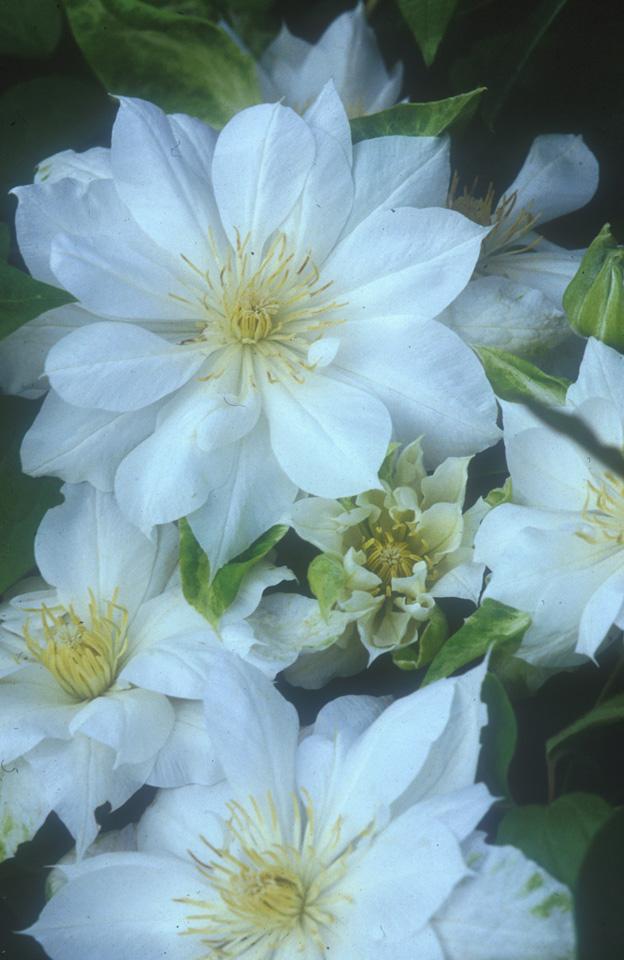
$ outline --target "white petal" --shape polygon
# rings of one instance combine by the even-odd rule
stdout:
[[[391,703],[392,698],[387,696],[381,697],[376,697],[364,695],[347,695],[335,699],[324,705],[319,712],[313,726],[313,735],[332,740],[339,733],[345,746],[349,745],[373,723]]]
[[[231,243],[236,243],[237,230],[242,240],[249,234],[254,244],[261,246],[288,214],[297,200],[303,188],[315,155],[314,139],[306,124],[290,109],[279,104],[251,107],[238,113],[224,128],[219,136],[215,150],[212,169],[214,189],[223,225]]]
[[[469,344],[491,346],[521,355],[533,352],[537,347],[548,348],[570,335],[570,328],[561,308],[539,290],[517,284],[498,276],[476,277],[444,312],[439,319],[456,332]]]
[[[175,391],[186,383],[200,368],[205,361],[201,351],[170,343],[153,333],[136,325],[101,322],[81,327],[65,337],[51,349],[46,361],[45,369],[53,388],[64,401],[77,406],[107,410],[113,412],[126,412],[143,408]]]
[[[444,947],[444,956],[450,960],[533,960],[538,957],[567,960],[574,955],[574,932],[572,916],[572,899],[568,890],[513,847],[498,847],[486,845],[478,836],[466,849],[466,858],[477,874],[462,881],[435,918],[433,925]]]
[[[24,396],[30,399],[41,396],[47,389],[47,380],[44,376],[44,363],[49,350],[62,338],[77,327],[93,322],[98,318],[74,304],[70,304],[44,313],[23,325],[0,341],[0,384],[5,392]]]
[[[624,573],[623,569],[617,569],[598,589],[592,596],[582,612],[579,628],[579,639],[575,651],[593,657],[610,629],[619,618],[624,601]],[[624,552],[620,562],[624,567]]]
[[[167,854],[186,861],[190,849],[201,857],[201,835],[218,848],[222,844],[226,822],[230,815],[227,805],[233,798],[231,787],[225,779],[209,786],[193,785],[172,789],[161,790],[143,815],[137,827],[137,845],[141,852],[160,855]],[[207,737],[204,721],[204,737]]]
[[[174,725],[167,740],[158,753],[155,764],[148,778],[148,784],[161,788],[179,787],[189,784],[201,784],[210,785],[222,779],[223,775],[207,733],[203,708],[200,702],[180,700],[174,700],[173,704],[175,716]]]
[[[326,497],[348,496],[379,486],[377,472],[385,455],[391,434],[390,418],[382,403],[369,394],[319,374],[314,374],[301,384],[288,382],[268,384],[263,389],[271,436],[271,446],[280,465],[292,481],[307,492]]]
[[[527,209],[539,217],[540,222],[545,222],[583,207],[593,196],[598,186],[598,163],[580,136],[551,134],[536,137],[518,176],[505,192],[505,197],[517,192],[516,209]]]
[[[434,318],[460,293],[470,278],[478,258],[484,230],[454,211],[436,208],[424,209],[398,207],[393,209],[378,209],[341,240],[326,262],[325,273],[334,281],[330,291],[332,299],[347,300],[343,315],[351,319],[363,320],[377,316],[412,316],[421,320]]]
[[[519,286],[540,291],[557,309],[562,309],[562,298],[566,288],[578,270],[584,251],[571,251],[542,241],[536,249],[521,253],[502,254],[495,256],[485,269],[490,273],[499,275]]]
[[[156,419],[156,409],[152,407],[130,413],[114,414],[106,411],[86,410],[67,404],[51,390],[46,398],[32,426],[25,436],[21,449],[23,471],[35,476],[55,475],[71,483],[86,481],[103,490],[112,490],[116,468],[123,457],[153,431]]]
[[[624,379],[622,366],[624,359],[619,352],[593,338],[588,338],[576,383],[569,388],[567,396],[568,402],[577,407],[587,400],[594,397],[604,397],[611,401],[624,421]]]
[[[210,171],[217,133],[207,125],[190,117],[168,117],[154,104],[132,98],[120,98],[120,106],[112,131],[111,160],[117,189],[137,222],[153,241],[177,256],[184,255],[204,271],[210,262],[209,236],[217,231],[217,240],[220,226],[211,184]]]
[[[146,537],[122,515],[111,494],[102,493],[85,484],[64,486],[65,503],[48,511],[42,521],[35,539],[35,556],[43,576],[59,590],[59,599],[64,603],[73,603],[86,612],[90,589],[98,600],[107,601],[116,593],[117,602],[127,607],[131,617],[145,598],[163,589],[177,561],[177,535],[174,527],[161,527],[153,541]]]
[[[350,677],[365,670],[369,662],[369,655],[358,639],[357,631],[346,635],[343,643],[336,643],[318,652],[303,652],[294,663],[284,671],[284,677],[291,685],[311,690],[317,690],[324,686],[331,680],[341,677]]]
[[[134,960],[153,960],[175,956],[177,960],[196,960],[202,941],[196,936],[181,936],[182,932],[193,923],[187,919],[194,908],[178,900],[185,897],[204,899],[207,887],[200,873],[190,862],[135,853],[111,853],[87,860],[82,870],[48,902],[36,924],[27,931],[39,941],[50,956],[67,960],[84,960],[85,955],[94,960],[108,960],[112,957],[130,957]]]
[[[0,739],[4,761],[9,761],[26,753],[43,739],[52,737],[61,740],[69,738],[69,725],[76,711],[76,701],[66,694],[44,667],[37,665],[28,666],[0,680]]]
[[[523,430],[511,438],[506,444],[507,461],[512,480],[514,498],[519,502],[546,509],[576,511],[580,512],[584,509],[588,492],[587,483],[592,480],[590,457],[580,446],[561,434],[546,428]]]
[[[296,710],[274,688],[272,683],[257,670],[233,656],[224,656],[215,666],[208,681],[204,701],[207,721],[213,746],[234,795],[243,798],[254,796],[260,800],[270,792],[283,825],[288,825],[292,819],[292,793],[295,782],[295,757],[299,728]]]
[[[325,84],[316,98],[303,114],[304,119],[312,129],[318,128],[333,137],[341,146],[349,164],[352,164],[352,147],[351,132],[348,118],[341,100],[336,90],[334,82],[330,79]]]
[[[51,809],[41,794],[38,783],[29,764],[22,760],[15,760],[0,767],[0,862],[14,855],[20,844],[31,839],[44,821]]]
[[[341,636],[350,621],[350,617],[337,611],[332,611],[327,619],[321,615],[318,601],[296,594],[284,594],[276,593],[265,597],[256,611],[248,618],[257,642],[265,647],[267,657],[279,661],[282,668],[292,664],[302,650],[324,649]]]
[[[125,764],[132,765],[154,760],[157,753],[167,740],[173,727],[174,715],[172,706],[164,695],[147,690],[137,689],[117,690],[113,689],[86,704],[75,716],[70,725],[70,732],[75,736],[78,732],[110,747],[116,755],[115,767]]]
[[[52,183],[64,178],[69,177],[82,183],[89,183],[95,179],[110,179],[112,175],[110,160],[110,150],[102,147],[94,147],[82,152],[77,152],[73,150],[64,150],[38,163],[34,179],[34,183]]]
[[[269,528],[284,519],[298,490],[278,464],[269,444],[268,427],[262,418],[252,432],[240,441],[213,453],[211,463],[213,469],[218,466],[220,483],[209,491],[204,505],[189,515],[188,520],[195,536],[209,557],[211,570],[215,572],[231,559],[240,553]]]
[[[429,464],[438,463],[449,456],[471,454],[495,443],[499,435],[496,425],[497,408],[495,399],[478,359],[455,334],[435,321],[422,323],[380,317],[373,323],[352,324],[343,337],[340,350],[331,369],[343,370],[350,382],[366,386],[380,398],[391,413],[395,436],[407,442],[423,434],[423,447]]]
[[[295,575],[285,566],[275,566],[267,560],[263,560],[252,568],[246,575],[234,601],[225,612],[220,622],[220,626],[223,627],[249,617],[257,608],[263,594],[266,589],[288,580],[296,580]]]
[[[194,323],[202,314],[201,297],[201,282],[183,262],[178,263],[144,237],[137,241],[127,241],[122,237],[90,235],[78,236],[60,233],[52,240],[50,260],[53,271],[62,285],[81,301],[83,306],[104,317],[142,320],[149,319],[180,322],[180,340],[194,330]]]
[[[446,202],[450,176],[449,142],[447,138],[437,137],[386,136],[360,142],[354,146],[353,159],[353,175],[355,186],[355,194],[351,215],[345,228],[346,235],[364,219],[376,211],[404,206],[419,207],[443,207]],[[384,170],[384,176],[379,176],[379,170]]]

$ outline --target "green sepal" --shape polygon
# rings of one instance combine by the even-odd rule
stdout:
[[[508,477],[505,481],[502,487],[494,488],[484,497],[485,501],[489,506],[493,508],[512,501],[513,494],[511,477]]]
[[[140,97],[155,103],[167,112],[183,112],[199,118],[220,128],[239,110],[259,102],[260,94],[255,63],[250,55],[241,50],[227,32],[208,18],[178,13],[173,5],[167,9],[142,0],[65,0],[66,11],[74,36],[86,59],[106,89],[119,94]]]
[[[461,120],[465,122],[472,114],[486,88],[478,87],[469,92],[438,101],[401,104],[368,116],[351,119],[351,129],[353,142],[385,136],[397,135],[412,136],[438,136]]]
[[[485,599],[481,605],[444,644],[431,663],[423,681],[423,686],[436,680],[449,676],[466,665],[484,656],[490,648],[503,649],[507,654],[516,649],[531,622],[530,615],[491,599]]]
[[[246,575],[285,535],[288,530],[287,525],[275,525],[253,543],[250,547],[220,569],[211,580],[209,559],[195,538],[187,520],[183,519],[179,522],[180,544],[180,567],[183,592],[186,599],[197,610],[216,628],[223,614],[235,599]]]
[[[428,666],[447,639],[449,632],[447,619],[443,612],[436,603],[431,617],[426,623],[417,640],[413,643],[393,649],[391,654],[393,662],[397,667],[403,670],[416,670]]]
[[[561,797],[549,805],[530,805],[513,808],[503,818],[497,831],[497,844],[512,844],[523,851],[525,855],[539,864],[559,881],[574,889],[577,881],[583,860],[593,838],[612,813],[612,807],[599,796],[586,793],[571,793]]]
[[[318,601],[323,618],[327,618],[336,601],[340,598],[345,588],[347,576],[343,564],[340,559],[328,554],[322,553],[315,557],[309,565],[307,575],[309,585],[312,592]]]
[[[583,258],[576,274],[568,286],[563,297],[563,305],[571,325],[576,332],[586,337],[592,336],[622,352],[624,348],[624,247],[619,247],[611,232],[609,224],[605,224],[596,238],[592,241]]]
[[[503,400],[520,403],[530,403],[549,406],[564,404],[570,381],[544,373],[541,369],[528,361],[498,348],[479,346],[473,348],[479,357],[484,367],[486,375],[496,395]]]

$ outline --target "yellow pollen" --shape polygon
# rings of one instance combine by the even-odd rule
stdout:
[[[123,665],[128,645],[127,632],[128,610],[116,602],[118,592],[116,589],[112,598],[101,606],[89,590],[88,619],[82,620],[73,607],[56,606],[52,608],[43,605],[38,612],[44,643],[40,643],[32,635],[30,623],[24,624],[23,633],[28,650],[54,677],[66,693],[80,701],[93,699],[103,694],[113,685]]]
[[[392,579],[398,577],[409,577],[412,573],[414,564],[423,559],[429,564],[426,554],[426,544],[422,540],[417,544],[415,535],[405,539],[410,534],[405,524],[399,524],[392,530],[385,530],[379,526],[375,528],[373,536],[365,540],[362,544],[362,548],[366,554],[366,567],[383,581],[385,594],[389,597],[392,592]]]
[[[592,528],[592,532],[586,531],[577,531],[577,536],[589,543],[594,545],[603,540],[624,547],[624,480],[608,470],[593,482],[588,480],[586,497],[582,516],[584,521]]]
[[[279,311],[279,302],[252,289],[241,294],[238,300],[231,309],[230,316],[230,323],[233,334],[241,343],[250,344],[255,343],[270,336],[273,329],[273,319]]]

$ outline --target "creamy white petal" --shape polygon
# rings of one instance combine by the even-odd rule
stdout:
[[[3,678],[0,682],[0,739],[3,761],[10,761],[24,754],[44,739],[52,737],[62,740],[70,738],[69,727],[77,708],[75,700],[65,693],[49,672],[38,664],[33,664]]]
[[[190,784],[201,784],[210,785],[222,779],[223,775],[207,733],[203,707],[200,701],[172,700],[175,717],[173,727],[167,740],[159,751],[153,768],[147,781],[150,785],[162,788],[179,787]]]
[[[126,454],[144,440],[154,430],[157,409],[153,407],[130,413],[116,413],[86,410],[67,404],[51,390],[46,398],[32,426],[25,436],[21,447],[22,469],[33,476],[55,475],[71,483],[87,481],[102,490],[112,490],[117,467]]]
[[[173,727],[174,715],[172,706],[164,695],[143,689],[117,689],[112,688],[103,696],[91,700],[76,713],[70,725],[70,732],[74,737],[80,733],[111,748],[115,754],[115,768],[125,764],[132,765],[154,760],[157,753],[167,740]]]
[[[261,248],[265,241],[291,211],[303,188],[315,156],[314,138],[304,121],[288,108],[279,104],[269,105],[265,104],[241,111],[225,126],[218,139],[214,154],[212,172],[215,195],[224,229],[234,246],[238,234],[242,240],[249,234],[253,244]]]
[[[573,278],[579,268],[584,251],[573,251],[542,242],[536,249],[519,254],[513,253],[496,255],[485,269],[489,273],[500,275],[518,286],[538,290],[558,308],[562,309],[562,298],[566,288]]]
[[[512,478],[514,497],[518,502],[546,509],[578,511],[584,510],[588,492],[587,484],[592,478],[590,457],[582,448],[561,434],[546,428],[524,430],[512,437],[506,444],[508,467]]]
[[[307,123],[313,128],[319,128],[338,141],[349,163],[352,164],[352,141],[349,120],[339,96],[336,90],[334,82],[330,79],[325,84],[310,106],[304,111],[303,116]]]
[[[79,328],[65,337],[50,350],[45,365],[45,371],[53,388],[63,400],[76,406],[113,412],[126,412],[146,407],[179,389],[202,367],[205,358],[200,351],[168,342],[161,337],[136,325],[105,322],[96,322]]]
[[[598,163],[580,136],[572,135],[551,134],[538,136],[533,142],[526,159],[517,177],[505,192],[505,197],[517,193],[516,208],[528,210],[539,217],[540,222],[545,222],[583,207],[593,197],[598,185]]]
[[[232,797],[232,789],[225,779],[210,785],[191,785],[173,789],[160,790],[142,817],[137,827],[137,845],[141,852],[158,855],[169,854],[182,860],[189,860],[189,849],[201,856],[202,844],[199,837],[204,836],[209,843],[219,847],[224,839],[225,823],[229,817],[228,804]],[[204,739],[206,734],[204,721]]]
[[[617,351],[593,338],[588,338],[576,383],[572,384],[568,390],[567,401],[577,408],[586,400],[596,397],[602,397],[610,400],[624,422],[624,357]]]
[[[246,575],[234,600],[222,616],[219,626],[223,627],[246,618],[255,611],[261,599],[263,593],[267,588],[289,580],[296,580],[294,573],[284,566],[274,566],[269,560],[263,560],[252,568]]]
[[[29,764],[25,760],[17,759],[9,763],[0,763],[0,862],[14,855],[20,844],[31,839],[47,817],[51,809],[41,794],[40,787]]]
[[[593,594],[585,606],[582,613],[579,626],[579,637],[576,647],[576,652],[593,657],[613,625],[619,620],[624,602],[624,556],[620,561],[620,566]]]
[[[67,177],[77,180],[83,183],[89,183],[95,179],[110,179],[112,175],[109,148],[94,147],[82,152],[77,152],[73,150],[65,150],[55,154],[38,163],[34,178],[34,183],[52,183]]]

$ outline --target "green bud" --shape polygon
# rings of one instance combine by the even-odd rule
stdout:
[[[564,293],[563,302],[569,321],[574,330],[583,336],[592,336],[620,351],[624,351],[624,247],[619,247],[611,232],[609,223],[605,225],[588,248],[577,272]]]

